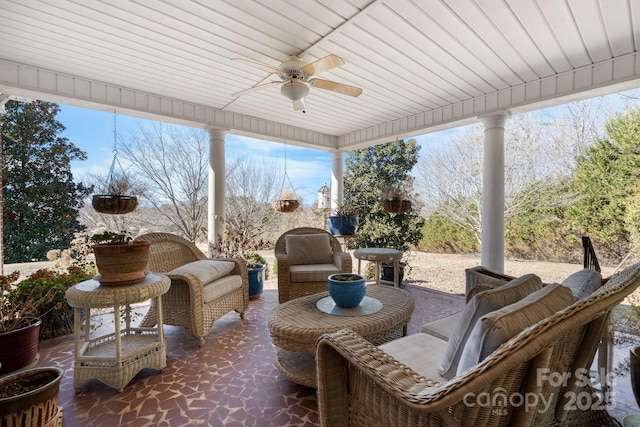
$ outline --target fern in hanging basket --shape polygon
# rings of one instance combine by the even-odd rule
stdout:
[[[295,194],[293,190],[286,190],[281,193],[281,198],[273,202],[272,205],[275,210],[279,212],[286,213],[290,213],[295,211],[300,205],[299,201],[295,198]]]

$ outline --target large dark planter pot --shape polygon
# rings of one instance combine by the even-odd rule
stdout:
[[[95,257],[96,265],[101,276],[99,282],[103,285],[126,285],[135,283],[144,280],[149,257],[149,242],[141,241],[129,243],[105,244],[97,244],[92,246]]]
[[[343,308],[352,308],[358,306],[363,300],[366,293],[366,288],[365,279],[363,275],[352,273],[336,273],[338,274],[333,274],[328,277],[328,288],[329,294],[337,306]],[[344,280],[347,278],[352,280]]]
[[[355,235],[358,225],[358,216],[329,216],[327,219],[328,228],[332,235],[337,236],[350,236]]]
[[[636,401],[639,406],[640,404],[640,347],[635,347],[630,350],[630,379],[634,396]]]
[[[260,268],[252,268],[248,269],[249,293],[249,299],[258,299],[263,292],[264,280],[264,273],[267,266],[260,264]]]
[[[55,367],[43,367],[18,372],[1,378],[0,379],[0,425],[5,426],[36,427],[54,425],[61,425],[55,421],[60,416],[58,405],[59,386],[63,373],[62,369]],[[33,390],[24,392],[8,397],[4,396],[4,389],[15,389],[20,384],[26,386],[33,383]]]
[[[381,280],[390,282],[394,282],[394,264],[382,263]],[[405,263],[399,263],[399,283],[403,283],[402,282],[404,278],[404,273]]]
[[[5,375],[23,368],[32,367],[37,363],[38,357],[39,334],[41,323],[41,319],[37,318],[25,318],[25,326],[8,332],[0,333],[0,375]]]

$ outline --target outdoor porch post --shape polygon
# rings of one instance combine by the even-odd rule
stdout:
[[[485,128],[484,137],[482,193],[483,194],[481,218],[481,265],[500,273],[504,272],[504,132],[504,125],[508,116],[507,112],[501,112],[480,118]]]
[[[218,242],[218,236],[224,238],[225,204],[225,142],[226,130],[213,127],[207,127],[206,129],[209,134],[209,163],[208,186],[208,219],[207,223],[208,255],[211,256],[215,255],[212,246]]]
[[[332,174],[330,191],[331,189],[331,212],[335,212],[338,206],[343,204],[344,191],[343,178],[343,152],[337,151],[332,153]]]

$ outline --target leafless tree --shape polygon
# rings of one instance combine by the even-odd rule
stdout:
[[[117,142],[125,160],[131,167],[130,171],[135,171],[137,179],[145,184],[145,191],[143,198],[152,206],[156,208],[156,212],[174,227],[175,231],[191,241],[195,242],[204,235],[206,229],[207,213],[208,157],[208,138],[203,130],[195,129],[183,130],[157,123],[147,126],[140,124],[137,131]]]

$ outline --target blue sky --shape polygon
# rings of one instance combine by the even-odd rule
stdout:
[[[87,153],[87,161],[72,161],[72,170],[75,180],[81,180],[86,173],[106,175],[113,161],[114,138],[114,113],[60,104],[61,110],[56,119],[67,128],[62,134],[78,147]],[[324,183],[331,184],[332,157],[328,152],[298,147],[288,144],[286,148],[286,166],[287,174],[297,192],[303,199],[305,205],[312,205],[317,199],[317,193]],[[225,151],[227,157],[250,154],[254,160],[266,160],[284,168],[285,147],[283,144],[228,134],[226,138]],[[119,114],[115,117],[118,136],[125,135],[137,128],[139,122],[152,122],[148,120]],[[443,131],[416,138],[421,145],[442,138]]]

